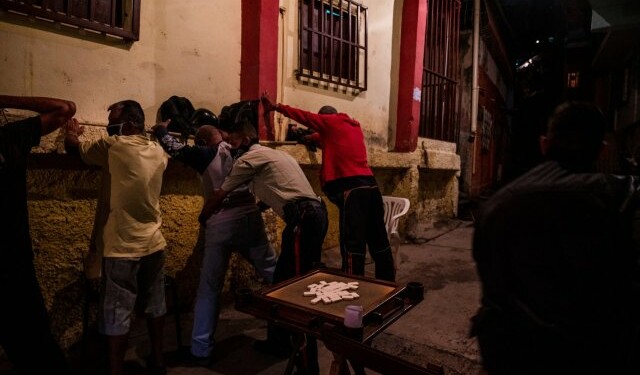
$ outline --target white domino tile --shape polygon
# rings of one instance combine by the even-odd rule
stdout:
[[[335,303],[344,300],[352,300],[359,297],[359,295],[353,291],[359,288],[359,282],[349,282],[349,283],[334,281],[329,282],[322,280],[317,283],[311,284],[307,286],[308,290],[303,292],[303,296],[308,297],[315,297],[310,300],[310,304],[316,304],[321,301],[325,304]]]

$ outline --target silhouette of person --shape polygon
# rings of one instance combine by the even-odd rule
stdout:
[[[597,107],[589,103],[567,102],[557,107],[548,121],[547,132],[540,140],[541,151],[546,160],[500,190],[483,206],[476,222],[473,240],[473,253],[482,286],[481,308],[474,317],[471,334],[478,337],[484,369],[490,374],[638,374],[632,363],[637,354],[638,315],[638,242],[639,226],[637,182],[634,178],[595,173],[594,163],[604,146],[605,118]]]

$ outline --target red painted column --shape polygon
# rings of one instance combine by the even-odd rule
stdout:
[[[424,49],[428,0],[404,0],[402,15],[399,74],[396,127],[396,138],[394,151],[401,152],[410,152],[415,150],[417,146],[420,112],[420,103],[423,68]]]
[[[274,100],[277,92],[278,34],[279,0],[242,0],[241,6],[242,18],[240,96],[241,100],[249,100],[258,99],[263,91],[269,92]],[[274,140],[272,121],[266,121],[260,112],[259,131],[260,139]]]

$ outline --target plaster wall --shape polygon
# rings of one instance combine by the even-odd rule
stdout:
[[[130,44],[73,33],[58,33],[37,28],[38,24],[26,23],[4,12],[0,16],[0,35],[0,70],[6,73],[0,81],[0,93],[14,95],[46,96],[61,97],[75,101],[78,109],[77,118],[84,123],[106,124],[107,106],[119,100],[132,98],[139,101],[147,114],[147,123],[152,124],[160,104],[172,95],[187,96],[196,107],[206,107],[218,114],[221,107],[239,100],[240,46],[240,0],[193,0],[186,3],[166,0],[141,1],[140,40]]]
[[[279,65],[280,91],[276,94],[279,102],[315,112],[323,105],[330,105],[358,120],[361,124],[370,147],[378,149],[387,149],[389,134],[390,103],[391,99],[392,47],[399,39],[399,35],[392,32],[394,25],[394,0],[361,1],[362,4],[368,7],[367,23],[368,33],[368,64],[366,68],[368,77],[368,90],[359,92],[314,81],[298,81],[295,73],[298,68],[298,0],[281,0],[280,5],[286,10],[280,21]],[[279,123],[285,128],[289,120],[276,114],[275,124]],[[360,26],[365,27],[363,22]]]

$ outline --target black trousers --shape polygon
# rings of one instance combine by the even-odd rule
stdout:
[[[323,202],[315,200],[302,200],[289,203],[284,208],[286,225],[282,234],[281,250],[276,267],[273,280],[274,284],[305,274],[313,269],[314,263],[320,262],[323,242],[328,228],[327,210]],[[303,346],[298,354],[299,369],[298,373],[314,375],[319,374],[317,340],[310,335],[306,335]],[[270,340],[274,340],[276,345],[290,345],[291,336],[295,333],[269,325],[268,335]]]
[[[285,221],[286,225],[282,233],[281,252],[274,273],[274,284],[306,273],[312,270],[314,263],[320,262],[323,243],[328,227],[327,211],[323,202],[315,200],[303,200],[289,203],[285,207]]]
[[[384,221],[384,207],[380,190],[377,185],[370,185],[335,191],[327,197],[339,208],[340,222],[340,248],[342,259],[342,270],[348,274],[359,275],[364,275],[366,249],[368,247],[371,257],[375,263],[375,277],[382,280],[395,281],[395,267]]]

